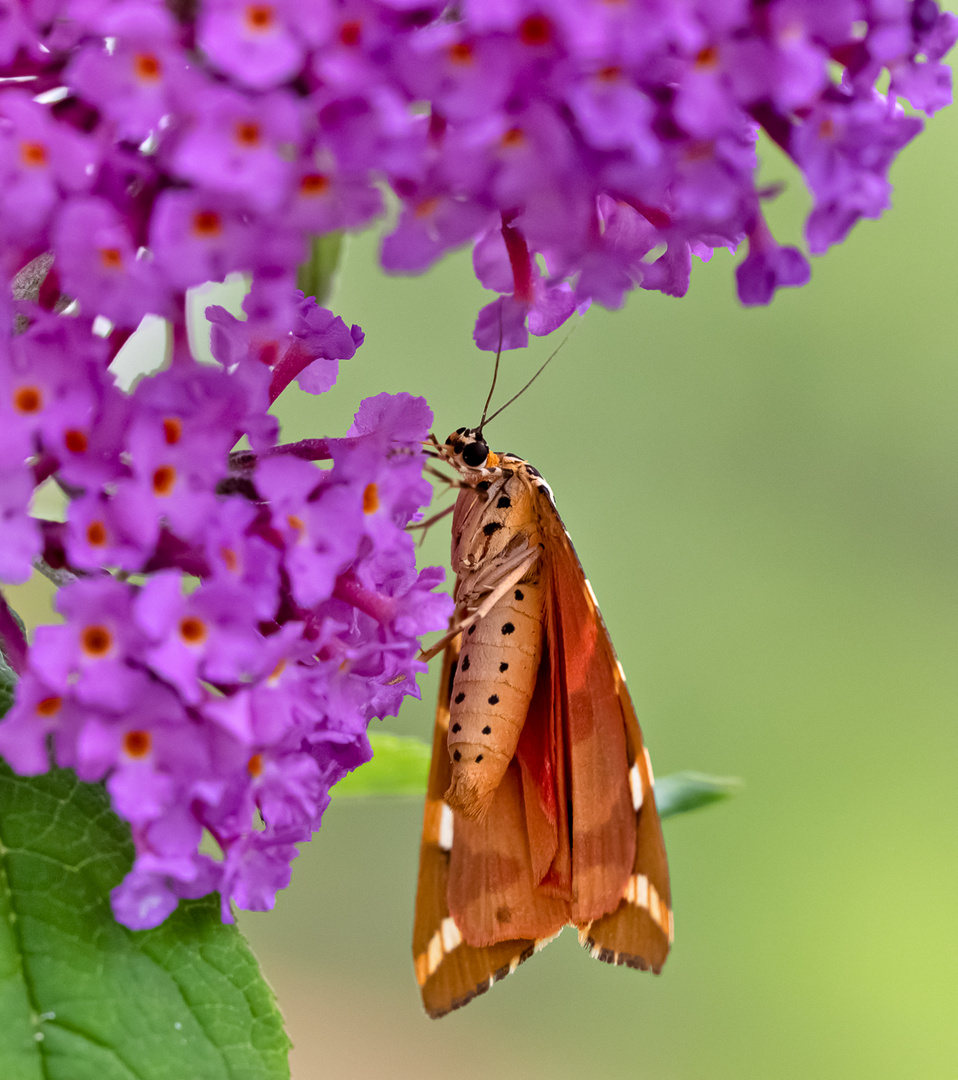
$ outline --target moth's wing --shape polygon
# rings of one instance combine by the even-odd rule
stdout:
[[[631,698],[607,630],[568,534],[551,506],[543,512],[551,534],[547,546],[552,586],[547,621],[553,663],[559,673],[571,803],[572,865],[576,901],[572,912],[583,942],[597,959],[659,971],[668,953],[672,935],[671,897],[664,841],[653,795],[651,768]]]
[[[453,812],[442,800],[449,785],[451,770],[446,741],[449,719],[449,699],[460,643],[458,637],[447,647],[444,656],[423,825],[413,938],[414,967],[426,1011],[435,1018],[463,1005],[514,969],[534,952],[535,940],[506,940],[487,947],[473,947],[466,944],[449,910],[448,895],[452,846],[459,840],[453,833],[463,819],[454,824]]]

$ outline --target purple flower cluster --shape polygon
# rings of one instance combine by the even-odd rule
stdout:
[[[418,452],[430,418],[424,402],[404,395],[367,399],[347,437],[279,447],[268,407],[293,379],[311,394],[327,391],[363,336],[293,287],[311,237],[365,225],[384,210],[387,187],[400,210],[381,250],[386,270],[418,274],[452,247],[471,242],[477,279],[499,297],[479,312],[474,335],[481,348],[520,347],[594,301],[615,308],[635,286],[681,296],[688,288],[691,258],[749,241],[736,275],[744,303],[767,303],[777,288],[808,280],[806,257],[772,237],[756,186],[756,138],[762,129],[799,168],[814,197],[806,235],[812,253],[839,242],[859,218],[878,216],[889,203],[888,165],[922,125],[898,101],[930,114],[950,100],[950,73],[940,60],[958,36],[958,20],[926,0],[224,0],[5,0],[0,6],[0,325],[0,581],[23,581],[36,561],[59,577],[62,626],[40,628],[27,657],[1,600],[0,633],[22,670],[18,701],[0,730],[0,752],[21,772],[43,771],[50,758],[106,785],[135,832],[137,864],[113,898],[118,916],[132,927],[158,923],[178,900],[219,888],[225,906],[265,907],[287,878],[296,843],[317,828],[332,783],[370,755],[364,727],[415,690],[417,637],[444,624],[449,606],[434,569],[417,575],[406,526],[429,499]],[[235,271],[252,276],[244,321],[212,308],[214,366],[199,366],[188,353],[185,291]],[[172,367],[124,394],[108,367],[146,314],[172,323]],[[50,480],[66,495],[66,521],[40,521],[28,513],[37,487]],[[39,266],[34,289],[16,285]],[[205,834],[220,857],[199,852]]]
[[[888,166],[921,125],[898,101],[930,114],[951,100],[950,71],[940,60],[958,36],[958,20],[929,0],[474,0],[450,5],[438,0],[13,0],[5,6],[0,56],[0,86],[0,240],[9,273],[38,251],[54,251],[59,285],[88,312],[130,327],[147,311],[170,317],[184,288],[240,269],[287,285],[309,236],[361,226],[382,211],[385,184],[400,201],[398,220],[382,245],[383,266],[393,272],[419,273],[451,247],[473,242],[476,277],[501,297],[478,315],[475,337],[482,348],[515,347],[551,330],[592,300],[615,308],[635,285],[679,296],[688,288],[691,259],[748,240],[748,253],[737,272],[743,302],[766,303],[778,286],[802,284],[810,272],[803,254],[777,244],[765,222],[755,181],[757,133],[762,129],[799,168],[814,198],[806,236],[812,253],[839,242],[859,218],[878,216],[889,204]]]
[[[435,590],[445,576],[439,567],[416,573],[413,541],[405,527],[432,495],[420,453],[432,416],[422,398],[385,394],[364,401],[346,437],[276,447],[277,425],[266,409],[292,378],[316,393],[332,386],[338,359],[352,356],[363,336],[299,293],[270,308],[254,288],[244,322],[213,308],[215,366],[199,365],[180,346],[169,369],[140,382],[128,396],[113,385],[107,342],[93,334],[89,318],[52,314],[33,304],[17,304],[27,329],[0,342],[0,490],[4,513],[0,572],[7,581],[25,580],[38,556],[64,580],[56,602],[64,624],[39,628],[21,670],[16,702],[0,727],[0,753],[21,774],[44,772],[52,760],[88,781],[105,780],[115,810],[131,823],[136,850],[135,866],[112,896],[117,919],[136,929],[159,924],[182,898],[220,890],[224,920],[233,902],[243,908],[265,909],[288,882],[296,845],[317,830],[333,784],[372,756],[365,730],[371,717],[395,714],[403,696],[417,692],[419,637],[446,626],[452,600]],[[69,500],[65,522],[41,521],[27,514],[34,486],[53,477]],[[276,331],[275,310],[293,331]],[[251,450],[229,453],[243,435]]]

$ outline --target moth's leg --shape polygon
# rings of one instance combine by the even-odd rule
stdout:
[[[455,614],[449,630],[431,649],[420,652],[419,659],[426,662],[439,653],[452,638],[483,618],[501,598],[517,585],[535,564],[539,556],[538,547],[519,550],[505,562],[489,568],[496,572],[477,575],[476,583],[471,583],[468,595],[477,599],[483,597],[476,607],[464,602],[461,596],[457,602],[457,613],[464,610],[469,612],[464,618],[457,618]],[[490,579],[496,582],[493,587]]]
[[[441,481],[449,487],[447,488],[458,490],[466,485],[462,484],[455,478],[443,473],[429,464],[423,466],[423,473]]]
[[[424,521],[405,526],[407,531],[422,530],[423,534],[420,540],[420,544],[424,540],[427,530],[445,517],[454,512],[455,508],[455,503],[451,505]]]

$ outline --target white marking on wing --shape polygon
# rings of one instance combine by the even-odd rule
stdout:
[[[427,970],[429,977],[436,971],[442,960],[444,954],[441,935],[440,931],[436,931],[430,940],[426,951],[427,963]]]
[[[637,764],[633,764],[629,772],[629,779],[634,809],[637,813],[643,805],[643,793],[642,782],[640,772]],[[442,846],[441,833],[440,831],[440,846]]]
[[[461,934],[455,922],[451,916],[447,916],[442,921],[440,928],[443,948],[445,953],[449,953],[461,944],[462,940]]]
[[[453,843],[454,820],[452,811],[448,804],[443,802],[441,807],[438,840],[439,847],[443,850],[450,851]]]
[[[632,904],[638,907],[648,909],[649,905],[649,893],[650,887],[648,879],[645,875],[639,874],[630,876],[628,880],[625,898],[627,902]]]
[[[594,607],[598,609],[598,603],[593,589],[588,579],[585,579],[585,584],[590,598]]]
[[[660,906],[660,899],[658,893],[653,884],[649,884],[648,909],[652,920],[661,926],[662,922],[662,912]]]

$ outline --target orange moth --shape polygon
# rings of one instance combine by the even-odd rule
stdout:
[[[511,454],[490,452],[479,428],[456,430],[442,445],[432,438],[433,453],[456,470],[460,489],[453,513],[452,565],[456,574],[455,609],[448,634],[424,658],[445,650],[423,826],[413,942],[415,973],[428,1014],[437,1018],[482,994],[571,923],[593,958],[659,972],[672,942],[673,923],[666,853],[654,799],[651,766],[624,677],[590,586],[555,507],[551,489],[529,462]]]

